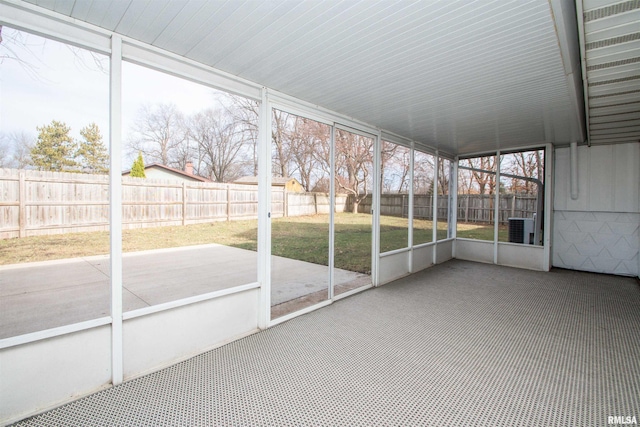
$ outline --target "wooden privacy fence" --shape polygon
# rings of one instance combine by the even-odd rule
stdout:
[[[496,196],[476,194],[468,195],[459,194],[458,199],[458,221],[463,222],[491,223],[495,215],[494,205]],[[501,224],[508,224],[508,218],[532,218],[537,211],[537,196],[528,194],[500,194],[499,220]],[[382,194],[380,198],[381,215],[408,217],[409,208],[409,194]],[[433,195],[414,195],[414,218],[425,219],[433,219]],[[447,220],[449,197],[440,195],[437,202],[438,220]],[[360,204],[358,211],[363,213],[371,211],[372,198],[369,194]]]
[[[385,216],[408,217],[409,207],[409,194],[382,194],[380,197],[380,214]],[[423,219],[433,219],[433,196],[429,195],[414,195],[414,218]],[[438,201],[438,219],[445,220],[448,218],[448,207],[449,201],[447,197],[439,196]],[[371,213],[372,196],[368,195],[360,204],[358,208],[358,212],[363,213]],[[349,203],[349,210],[352,205]]]
[[[459,222],[489,223],[494,221],[495,213],[495,195],[482,195],[476,194],[466,195],[460,194],[458,197],[458,209],[457,218]],[[536,195],[526,194],[500,194],[499,201],[499,224],[508,224],[508,218],[532,218],[537,211],[538,201]]]
[[[475,194],[471,195],[458,195],[458,221],[484,223],[492,222],[495,215],[494,207],[495,197],[491,195],[484,195]],[[531,218],[536,213],[537,197],[533,195],[502,194],[500,198],[500,224],[508,224],[508,218],[518,217]],[[409,194],[382,194],[380,198],[380,215],[407,217],[409,210]],[[425,219],[429,220],[433,218],[433,195],[414,195],[414,218]],[[440,195],[438,199],[438,220],[447,220],[449,197]],[[358,212],[363,213],[371,213],[372,196],[368,195],[359,205]],[[350,196],[346,207],[347,212],[351,210],[351,198]]]
[[[322,214],[330,214],[330,196],[326,193],[286,193],[286,197],[285,216],[296,216]],[[335,199],[336,199],[335,208],[336,212],[346,212],[351,210],[352,200],[345,194],[336,194]]]
[[[0,238],[7,238],[64,233],[109,230],[109,184],[107,175],[99,175],[7,169],[0,169]],[[122,177],[123,229],[192,224],[257,218],[258,191],[256,185],[167,181]],[[287,193],[283,187],[272,187],[271,217],[329,214],[331,197],[325,193]],[[494,197],[487,195],[458,195],[458,220],[466,222],[491,222],[494,215]],[[531,217],[536,211],[536,196],[500,195],[500,223],[506,223],[509,217]],[[409,198],[408,194],[382,194],[381,199],[381,215],[408,217]],[[414,218],[431,219],[433,214],[433,197],[429,195],[416,195],[414,199]],[[354,198],[345,194],[336,194],[336,212],[351,212]],[[438,200],[438,219],[447,220],[448,199],[441,196]],[[370,213],[372,198],[370,194],[357,206],[360,213]]]
[[[0,238],[6,238],[77,232],[109,230],[109,187],[108,176],[99,175],[23,170],[0,169]],[[257,218],[258,186],[231,184],[188,182],[178,182],[122,177],[123,229],[134,228],[192,224],[219,221]],[[274,187],[272,191],[272,217],[284,216],[285,211],[284,189]]]

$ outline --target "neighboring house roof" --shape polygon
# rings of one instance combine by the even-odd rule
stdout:
[[[199,176],[193,175],[181,170],[164,165],[158,163],[155,163],[145,166],[145,171],[151,169],[155,169],[160,170],[183,179],[186,179],[201,182],[211,182],[211,180]],[[123,176],[130,174],[130,169],[122,173]]]

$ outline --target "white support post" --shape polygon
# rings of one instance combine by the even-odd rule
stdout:
[[[408,245],[409,249],[408,266],[407,272],[413,273],[413,257],[414,253],[413,248],[413,237],[414,205],[414,172],[415,150],[415,145],[414,141],[411,141],[410,148],[410,159],[409,182],[409,190],[408,213]]]
[[[329,199],[330,197],[329,210],[330,208],[329,217],[329,279],[328,296],[329,300],[333,300],[335,293],[334,285],[335,283],[335,276],[334,272],[335,262],[334,258],[335,254],[335,222],[336,195],[335,182],[335,135],[336,131],[335,124],[331,125],[330,138],[330,182]]]
[[[448,213],[447,218],[448,222],[447,231],[447,238],[456,238],[457,220],[457,162],[450,161],[449,173],[448,202]]]
[[[459,160],[458,156],[455,156],[452,166],[451,170],[452,175],[451,196],[451,206],[452,212],[450,212],[450,216],[451,220],[449,227],[450,227],[450,236],[455,239],[457,236],[458,205],[458,166]],[[455,241],[453,246],[455,251]],[[455,258],[455,253],[454,251],[453,257]]]
[[[499,229],[499,217],[500,211],[499,207],[500,171],[500,166],[501,152],[497,151],[495,160],[496,170],[494,194],[494,240],[493,245],[494,253],[493,260],[494,264],[498,264],[498,251]]]
[[[110,198],[109,204],[110,214],[110,254],[111,316],[112,320],[111,331],[111,338],[112,382],[114,386],[123,383],[123,356],[122,281],[123,277],[122,270],[122,174],[121,155],[122,151],[121,130],[122,56],[122,38],[114,35],[111,40],[110,75],[110,168],[109,178]]]
[[[553,223],[553,193],[554,183],[553,179],[554,173],[554,149],[552,144],[548,143],[545,147],[544,166],[544,211],[543,252],[543,271],[549,271],[551,266],[551,254]]]
[[[374,143],[373,163],[374,169],[374,179],[372,191],[372,213],[373,217],[372,236],[372,282],[373,286],[379,286],[379,270],[378,272],[380,249],[380,203],[381,157],[381,133],[379,130],[375,136]]]
[[[260,284],[260,292],[258,312],[258,328],[265,329],[270,325],[271,307],[271,273],[271,223],[270,218],[271,212],[271,143],[270,139],[271,125],[271,110],[268,99],[267,89],[262,87],[259,115],[258,146],[258,253],[257,279]]]
[[[437,219],[438,209],[438,191],[439,169],[439,152],[440,151],[436,150],[434,158],[434,180],[432,200],[432,214],[433,218],[432,227],[432,241],[434,242],[434,246],[432,254],[432,263],[436,265],[437,257],[437,227],[438,223]]]

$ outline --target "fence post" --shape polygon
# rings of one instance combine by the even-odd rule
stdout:
[[[465,222],[469,222],[468,216],[469,204],[469,200],[470,198],[468,194],[467,194],[465,198],[465,212],[464,210],[465,218]]]
[[[183,181],[182,186],[182,226],[186,225],[187,207],[187,189],[186,187],[187,183]]]
[[[511,213],[511,217],[515,217],[515,213],[516,199],[516,195],[515,192],[512,196],[512,202]]]
[[[286,188],[286,187],[287,186],[283,187],[283,215],[284,217],[288,217],[288,196]]]
[[[231,196],[230,186],[228,183],[226,186],[226,195],[227,207],[226,211],[227,221],[228,223],[230,221],[231,213],[231,199],[230,194]]]
[[[18,197],[19,201],[19,238],[26,237],[26,171],[19,171],[19,193]]]
[[[318,213],[318,205],[317,194],[315,191],[313,194],[314,198],[314,202],[315,212],[316,216]]]

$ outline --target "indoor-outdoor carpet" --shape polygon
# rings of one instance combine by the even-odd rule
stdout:
[[[545,273],[454,260],[379,288],[372,289],[254,335],[229,344],[163,370],[95,394],[18,423],[23,426],[507,426],[607,426],[611,416],[640,419],[640,288],[636,279],[554,269]]]

